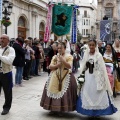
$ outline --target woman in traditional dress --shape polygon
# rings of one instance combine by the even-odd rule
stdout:
[[[98,51],[98,49],[97,44],[95,40],[90,40],[88,44],[88,46],[89,46],[85,52],[83,59],[81,63],[80,75],[84,70],[85,72],[85,81],[83,85],[79,96],[77,101],[77,105],[76,109],[78,113],[82,113],[81,114],[90,116],[90,120],[92,116],[93,117],[96,117],[104,115],[110,115],[116,112],[117,110],[118,109],[114,107],[113,99],[112,99],[113,94],[108,77],[104,61],[102,56]]]
[[[117,60],[118,64],[118,66],[116,66],[117,72],[116,77],[116,81],[115,88],[117,93],[120,93],[120,42],[117,38],[113,44],[113,47],[116,53]]]
[[[71,52],[70,44],[68,40],[66,39],[65,38],[64,42],[66,46],[66,53],[70,54]]]
[[[103,58],[105,62],[106,67],[108,76],[111,86],[112,90],[113,90],[114,86],[114,82],[115,80],[114,81],[115,77],[114,79],[115,75],[114,77],[115,73],[114,75],[115,69],[115,68],[114,64],[116,60],[116,56],[112,46],[112,44],[108,43],[107,42],[105,49],[106,49],[104,55],[103,53]]]
[[[51,69],[51,73],[47,82],[46,83],[43,93],[42,98],[40,104],[40,106],[47,110],[49,110],[53,112],[57,112],[74,111],[76,108],[77,90],[77,84],[75,78],[72,73],[71,70],[73,59],[73,58],[70,54],[66,54],[65,50],[66,48],[66,47],[65,43],[59,43],[58,48],[58,54],[54,56],[53,57],[51,63],[49,67]]]

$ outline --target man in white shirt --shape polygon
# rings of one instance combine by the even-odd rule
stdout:
[[[1,94],[1,89],[2,87],[4,92],[5,98],[5,102],[3,106],[3,110],[1,114],[2,115],[6,115],[9,111],[11,107],[12,101],[12,89],[13,85],[12,74],[12,64],[15,57],[15,52],[13,48],[8,45],[9,43],[9,36],[8,36],[5,34],[3,34],[0,38],[0,45],[1,43],[0,50],[0,92]]]

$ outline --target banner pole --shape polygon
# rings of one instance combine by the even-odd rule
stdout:
[[[65,0],[62,0],[62,6],[64,2],[64,1]],[[62,41],[63,43],[63,36],[61,36]]]
[[[61,83],[61,79],[62,75],[61,77],[62,69],[60,66],[60,81]],[[63,34],[61,37],[63,43]],[[63,4],[63,0],[62,1],[62,6]],[[61,90],[60,89],[60,91],[61,91]]]
[[[62,0],[62,6],[64,2],[64,1],[65,0]]]

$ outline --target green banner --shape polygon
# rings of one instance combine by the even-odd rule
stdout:
[[[60,36],[68,34],[70,31],[71,24],[72,10],[73,7],[72,6],[62,5],[54,5],[53,9],[52,24],[52,32],[53,32],[58,36]]]

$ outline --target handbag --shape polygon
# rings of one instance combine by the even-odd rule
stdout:
[[[41,57],[40,59],[40,63],[43,63],[44,61],[44,57],[43,53],[40,53]]]
[[[30,55],[32,60],[36,59],[35,58],[35,55],[33,54]]]

